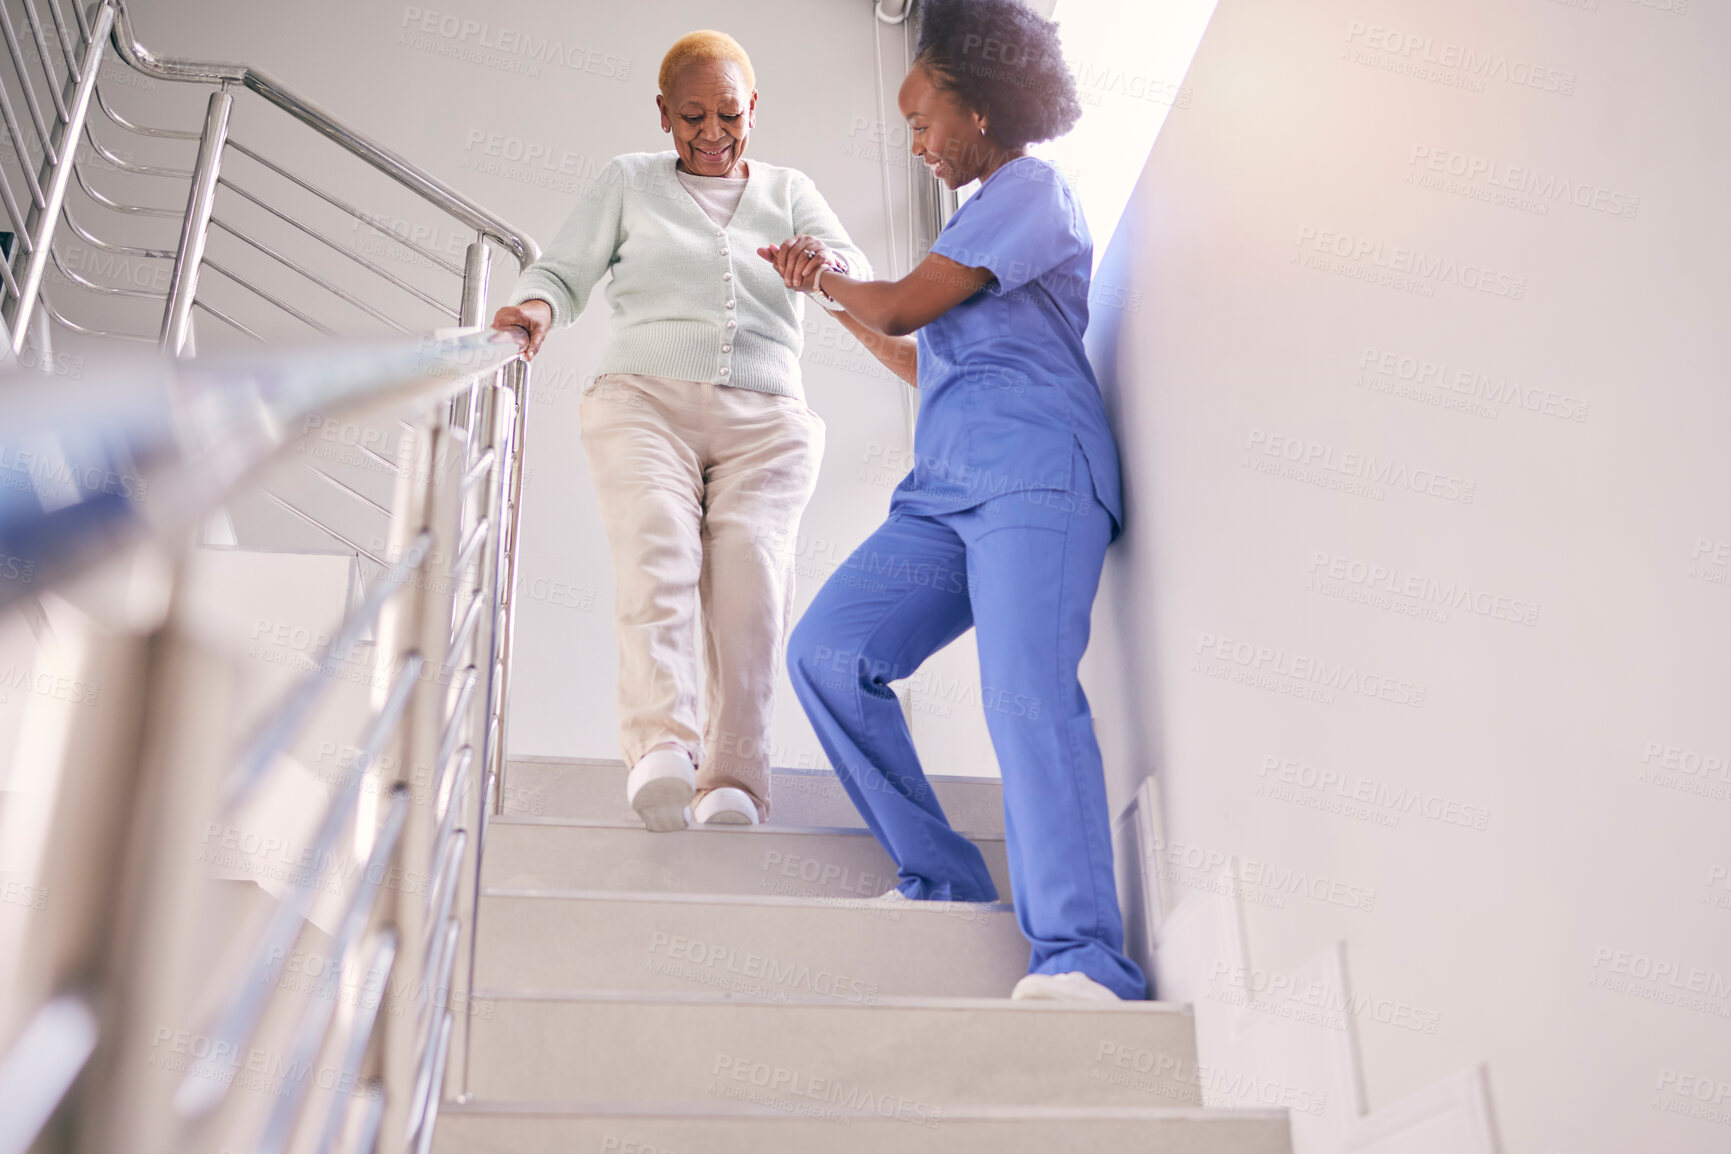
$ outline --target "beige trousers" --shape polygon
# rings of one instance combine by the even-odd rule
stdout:
[[[697,767],[698,797],[727,784],[746,790],[767,817],[770,779],[769,730],[793,599],[793,542],[801,516],[814,490],[825,434],[824,424],[800,398],[642,374],[603,374],[583,397],[580,411],[583,442],[612,552],[618,641],[620,744],[628,766],[665,741],[684,748]],[[705,717],[699,724],[696,640],[699,605],[704,649]]]

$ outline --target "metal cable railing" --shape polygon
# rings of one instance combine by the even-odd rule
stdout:
[[[150,554],[166,560],[158,613],[118,626],[99,610],[80,618],[87,649],[139,674],[115,686],[117,715],[132,720],[108,747],[108,785],[138,803],[112,826],[129,845],[103,875],[112,903],[82,910],[96,947],[45,984],[53,990],[0,1060],[0,1151],[23,1153],[69,1090],[77,1106],[67,1150],[177,1151],[210,1132],[254,1151],[427,1149],[449,1074],[464,924],[473,925],[474,880],[496,778],[474,781],[493,755],[501,717],[488,706],[503,660],[501,576],[509,571],[501,524],[523,362],[514,339],[481,334],[237,359],[202,359],[118,371],[48,395],[16,379],[0,382],[1,449],[14,460],[50,445],[102,444],[108,469],[135,472],[151,498],[115,501],[99,490],[56,509],[0,509],[0,551],[27,558],[35,582],[0,586],[0,611],[24,604]],[[418,413],[400,447],[401,473],[389,514],[393,563],[283,698],[235,748],[217,686],[232,673],[202,635],[186,596],[187,530],[273,461],[291,453],[307,421],[391,408]],[[355,1089],[318,1101],[316,1078],[285,1075],[262,1119],[246,1120],[220,1060],[165,1070],[151,1047],[182,1032],[203,1040],[203,1053],[234,1060],[257,1051],[325,870],[302,869],[228,972],[207,977],[188,928],[198,880],[183,868],[192,831],[234,818],[275,778],[323,701],[338,689],[362,648],[372,706],[352,762],[335,782],[303,857],[326,864],[353,846],[364,862],[347,887],[326,962],[334,974],[360,968],[368,977],[351,1013],[334,991],[301,1007],[281,1047],[288,1071],[310,1071],[321,1052],[338,1052],[337,1080]],[[97,932],[118,910],[127,912],[120,928]],[[470,424],[451,418],[473,396]],[[408,875],[430,879],[420,888],[391,882]],[[199,1012],[201,983],[214,1010]]]
[[[96,829],[102,887],[58,914],[77,923],[77,951],[20,949],[32,1002],[0,1012],[0,1154],[38,1149],[178,1151],[231,1132],[235,1149],[427,1150],[440,1099],[465,1085],[466,1021],[448,996],[469,983],[481,848],[501,791],[517,568],[527,367],[511,347],[479,335],[407,338],[451,323],[472,334],[483,322],[493,260],[525,265],[539,254],[526,235],[254,68],[164,58],[138,43],[123,0],[0,0],[0,199],[12,242],[0,251],[0,358],[46,369],[59,342],[81,350],[149,344],[182,361],[42,387],[40,374],[0,384],[0,472],[22,444],[78,479],[94,468],[152,485],[148,502],[73,482],[74,500],[15,499],[0,486],[0,570],[27,556],[31,583],[0,582],[0,614],[24,614],[37,629],[51,603],[74,665],[130,671],[102,682],[116,711],[101,724],[67,725],[55,763],[19,765],[63,784],[44,860]],[[310,1004],[282,1049],[291,1072],[334,1046],[343,1094],[288,1079],[261,1118],[238,1108],[231,1079],[154,1062],[153,1036],[169,1022],[231,1058],[276,1028],[284,954],[318,895],[310,873],[288,889],[233,971],[219,978],[192,947],[197,882],[178,854],[200,815],[226,821],[285,773],[293,749],[358,668],[371,696],[369,719],[307,850],[316,863],[345,846],[362,860],[329,948],[338,972],[355,965],[378,997]],[[358,603],[294,688],[242,741],[225,732],[226,672],[193,622],[189,531],[226,501],[252,499],[355,557],[363,579]],[[361,431],[350,460],[318,465],[284,449],[334,419]],[[446,252],[392,221],[387,199],[401,198],[446,222]],[[135,111],[104,83],[105,63],[162,86],[156,106]],[[91,576],[130,567],[135,588],[118,608],[87,589]],[[382,337],[396,341],[287,353],[310,338]],[[125,800],[83,807],[61,779],[100,775],[90,796]],[[330,155],[381,187],[350,193]],[[377,881],[380,872],[428,878],[423,893]],[[195,973],[210,978],[203,1011],[183,988]],[[203,97],[198,123],[168,96]],[[310,493],[287,483],[312,472]]]
[[[267,75],[241,65],[199,63],[161,57],[139,44],[121,0],[99,2],[76,36],[67,28],[59,0],[41,0],[50,13],[60,53],[55,57],[34,0],[24,4],[32,37],[25,41],[8,17],[0,26],[13,67],[12,84],[0,84],[0,114],[15,163],[0,166],[0,199],[18,243],[0,273],[0,310],[14,354],[30,339],[47,340],[45,330],[30,334],[60,220],[80,240],[103,251],[172,265],[166,287],[150,295],[81,274],[64,278],[84,294],[161,299],[154,320],[156,342],[175,354],[190,347],[194,306],[250,340],[270,340],[271,322],[287,318],[312,331],[350,331],[317,312],[321,296],[396,332],[422,331],[430,326],[421,315],[397,313],[343,288],[331,275],[289,256],[289,240],[276,243],[234,213],[242,208],[297,242],[311,237],[323,252],[367,268],[406,303],[432,310],[430,316],[457,320],[471,267],[383,225],[373,214],[234,134],[239,96],[255,98],[250,131],[282,134],[267,111],[311,129],[364,168],[411,192],[420,205],[526,265],[537,254],[530,239],[377,143],[347,127]],[[109,58],[150,78],[208,96],[202,128],[163,126],[123,112],[105,86],[101,65]],[[355,252],[318,224],[311,209],[328,210],[452,280],[421,285]],[[255,299],[231,301],[198,293],[201,272],[217,267],[205,257],[220,191],[235,203],[213,222],[221,234],[268,263],[268,272],[221,266],[227,286]],[[176,244],[117,243],[84,212],[86,208],[127,220],[175,220],[182,226]],[[66,332],[139,339],[141,314],[131,313],[131,328],[96,301],[89,319],[62,304],[49,312]],[[105,140],[92,119],[92,105],[106,124],[152,154],[133,157]],[[304,295],[290,300],[265,281],[286,270]],[[277,182],[276,192],[263,189],[260,177]],[[299,209],[283,196],[304,197]]]

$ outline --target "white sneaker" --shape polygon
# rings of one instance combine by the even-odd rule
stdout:
[[[874,904],[889,905],[909,902],[913,901],[898,888],[893,888],[883,894],[868,900]]]
[[[1111,1001],[1123,1000],[1110,989],[1079,972],[1067,972],[1054,975],[1039,973],[1030,974],[1018,981],[1010,996],[1018,1000]]]
[[[735,787],[720,787],[709,792],[696,806],[694,816],[696,823],[706,825],[722,825],[751,826],[759,824],[759,816],[755,803],[745,791]]]
[[[643,820],[647,829],[653,832],[668,832],[686,829],[690,822],[689,802],[695,791],[695,769],[688,755],[681,750],[656,749],[643,756],[631,770],[627,782],[628,802]]]

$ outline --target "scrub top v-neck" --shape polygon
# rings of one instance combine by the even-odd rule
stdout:
[[[1056,168],[1042,158],[1023,156],[1001,165],[952,216],[929,250],[966,266],[988,268],[996,278],[980,291],[917,331],[920,410],[915,431],[915,465],[893,494],[889,511],[925,515],[958,512],[997,496],[1028,491],[1092,492],[1114,521],[1114,537],[1122,523],[1119,463],[1099,388],[1084,347],[1092,264],[1092,240],[1078,202]],[[1076,476],[1078,448],[1091,476]]]

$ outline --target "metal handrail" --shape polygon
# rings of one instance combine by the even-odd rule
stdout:
[[[328,238],[270,205],[225,177],[218,176],[218,185],[227,188],[270,214],[364,267],[402,290],[418,297],[435,307],[444,308],[438,302],[384,269],[363,257],[344,248]],[[461,271],[454,266],[448,266],[452,271],[461,275]],[[376,230],[386,235],[394,235],[375,227]],[[364,220],[364,215],[357,218]]]
[[[184,130],[156,128],[135,123],[116,112],[110,107],[103,93],[99,79],[96,88],[96,98],[98,106],[108,119],[118,127],[138,135],[156,138],[186,140],[199,140],[200,133]]]
[[[143,74],[167,80],[239,84],[259,95],[487,238],[499,242],[524,266],[538,258],[540,250],[528,235],[372,139],[261,71],[246,65],[194,61],[158,55],[139,42],[124,2],[117,2],[112,41],[121,58]]]
[[[70,207],[62,205],[62,219],[77,237],[93,247],[120,255],[135,256],[152,259],[173,259],[176,254],[171,250],[157,249],[119,244],[102,240],[84,229],[71,214]]]
[[[371,227],[383,236],[396,241],[456,275],[463,276],[463,269],[416,242],[381,228],[360,209],[277,164],[237,140],[229,139],[226,146],[317,197],[338,210]],[[230,184],[228,186],[245,195],[240,189]]]
[[[462,880],[469,847],[479,848],[496,774],[469,800],[473,766],[489,769],[503,704],[494,661],[505,640],[495,631],[480,639],[478,622],[509,619],[507,592],[483,580],[474,586],[457,629],[450,628],[458,580],[490,544],[482,574],[508,572],[515,545],[491,526],[513,476],[516,395],[500,369],[521,364],[516,338],[476,331],[457,336],[245,358],[176,361],[109,371],[62,390],[9,389],[1,378],[7,443],[26,445],[78,431],[125,454],[153,485],[149,503],[114,503],[92,496],[71,511],[34,514],[24,522],[0,509],[0,540],[28,543],[37,589],[63,584],[128,542],[169,542],[273,460],[286,458],[308,416],[357,415],[388,403],[428,404],[491,380],[490,402],[472,408],[436,403],[408,442],[431,452],[443,427],[465,451],[442,467],[401,469],[392,525],[418,528],[391,574],[381,580],[223,778],[216,813],[234,813],[296,738],[341,660],[371,631],[374,662],[393,671],[348,771],[327,805],[307,855],[323,868],[346,830],[359,830],[363,781],[394,781],[358,887],[347,896],[331,966],[340,974],[372,924],[386,918],[375,935],[369,982],[406,965],[414,1000],[398,1045],[413,1046],[395,1066],[386,1052],[370,1085],[396,1102],[396,1114],[371,1101],[362,1128],[385,1127],[419,1150],[429,1143],[456,1025],[452,1013],[432,992],[449,989],[459,958],[460,925],[477,893]],[[244,1053],[275,996],[276,980],[316,890],[317,874],[303,872],[274,911],[202,1034],[218,1054]],[[293,1083],[275,1101],[253,1148],[281,1152],[305,1123],[328,1150],[343,1119],[306,1120],[306,1086]],[[232,1084],[194,1067],[180,1078],[172,1106],[187,1123],[214,1116]],[[383,878],[405,861],[423,861],[433,884],[422,905],[392,892],[394,914],[382,913]],[[290,1045],[291,1068],[321,1051],[332,1028],[334,1004],[326,1002],[303,1017]],[[361,1075],[380,1006],[362,1005],[344,1047],[345,1078]],[[90,1053],[71,1053],[65,1076],[30,1083],[32,1134]],[[433,807],[410,820],[408,765],[430,756]],[[31,1042],[0,1059],[0,1090],[16,1090],[5,1072],[48,1052]],[[488,476],[493,479],[471,530],[458,509]],[[382,769],[387,748],[404,748],[394,770]],[[142,878],[130,901],[156,891]],[[114,1077],[113,1057],[101,1064],[101,1077]],[[485,700],[486,716],[477,720],[471,703]],[[473,427],[448,424],[461,411]],[[442,557],[439,580],[428,570]]]
[[[87,119],[84,128],[84,136],[91,146],[94,153],[118,170],[134,174],[179,179],[190,179],[193,174],[192,170],[148,165],[124,159],[111,151],[96,137]]]
[[[515,608],[528,372],[517,341],[481,333],[495,244],[526,265],[540,254],[529,237],[257,69],[160,57],[139,43],[124,0],[75,1],[69,23],[56,0],[21,0],[25,29],[0,5],[0,35],[19,84],[0,83],[0,110],[29,198],[23,203],[0,171],[0,196],[18,239],[12,258],[0,262],[0,335],[14,354],[30,343],[46,365],[50,328],[191,354],[195,310],[267,345],[278,330],[225,310],[232,293],[198,280],[205,268],[327,336],[333,330],[274,289],[284,268],[373,320],[407,332],[356,285],[328,277],[296,247],[213,211],[224,188],[470,331],[296,352],[105,364],[46,390],[38,374],[0,380],[0,448],[29,441],[97,455],[151,486],[149,501],[77,487],[70,504],[24,513],[30,502],[0,501],[0,545],[27,554],[33,582],[0,582],[0,611],[133,557],[166,558],[177,591],[189,531],[246,485],[378,567],[334,644],[227,765],[214,763],[230,740],[223,717],[201,730],[191,723],[209,665],[177,600],[84,653],[119,651],[142,672],[117,681],[137,734],[113,747],[114,785],[133,792],[158,788],[229,814],[281,769],[333,679],[334,663],[362,646],[374,666],[372,710],[358,765],[326,806],[313,853],[320,861],[346,830],[372,847],[362,885],[350,894],[336,942],[339,968],[354,951],[370,950],[369,982],[406,974],[408,1022],[379,1016],[381,998],[345,1017],[343,1073],[368,1088],[357,1152],[384,1140],[427,1151],[447,1078],[463,1086],[467,1023],[430,993],[473,978],[473,935],[460,952],[461,924],[475,917],[487,816],[499,799]],[[146,1013],[163,1014],[162,973],[189,969],[185,877],[175,873],[172,811],[113,818],[132,871],[107,879],[123,919],[79,934],[91,951],[44,1005],[85,1007],[95,1050],[65,1050],[58,1068],[18,1045],[0,1057],[0,1093],[20,1062],[65,1076],[29,1083],[31,1133],[66,1092],[79,1104],[82,1149],[177,1150],[182,1127],[214,1124],[229,1084],[186,1071],[175,1094],[150,1095],[142,1040]],[[235,92],[255,93],[473,232],[460,265],[226,134]],[[359,421],[394,406],[411,411],[392,462],[365,444],[356,447],[393,473],[397,491],[388,508],[319,468],[312,471],[388,519],[390,543],[366,547],[269,489],[264,472],[306,437],[308,416]],[[43,285],[50,266],[80,291],[159,301],[162,295],[76,273],[55,245],[62,220],[71,235],[106,253],[174,261],[158,337],[116,331],[66,316]],[[455,308],[224,176],[222,163],[232,152],[305,192],[462,281]],[[279,905],[236,985],[217,984],[206,1036],[233,1050],[246,1044],[277,995],[270,981],[313,895],[304,876]],[[210,87],[203,131],[151,127],[111,105],[99,76],[105,50],[142,75]],[[354,1121],[352,1103],[336,1097],[322,1120],[310,1118],[302,1086],[275,1101],[263,1133],[236,1142],[274,1151],[312,1132],[325,1152]],[[71,188],[123,220],[176,219],[181,233],[172,249],[108,240],[77,221]],[[188,182],[183,209],[157,208],[92,184],[80,141],[113,171]],[[116,127],[141,137],[199,143],[191,170],[108,148],[91,126],[93,104]],[[368,883],[381,863],[424,863],[434,886],[425,896]],[[226,266],[204,255],[212,226],[267,260]],[[294,1038],[294,1056],[319,1051],[334,1024],[315,1009]],[[412,766],[430,770],[435,812],[405,804]],[[357,794],[364,777],[389,804],[383,817]],[[39,4],[46,2],[64,60],[56,64]],[[26,36],[40,69],[26,72]]]
[[[225,323],[258,343],[269,345],[271,342],[256,331],[211,305],[195,295],[193,299],[193,307],[204,310],[208,314]],[[139,338],[151,343],[156,343],[156,337]]]
[[[307,126],[371,169],[396,182],[485,242],[504,248],[523,267],[540,254],[529,236],[264,72],[245,65],[184,60],[158,54],[140,43],[125,0],[96,0],[86,12],[75,7],[76,38],[59,10],[60,0],[47,0],[55,31],[51,39],[36,0],[21,0],[29,28],[19,29],[9,13],[0,12],[0,62],[11,62],[25,106],[17,108],[13,86],[0,84],[0,120],[11,140],[28,203],[15,196],[11,181],[0,175],[0,204],[11,223],[20,254],[0,276],[0,318],[9,323],[4,334],[15,355],[30,340],[46,348],[46,335],[31,336],[44,272],[53,261],[54,237],[61,219],[85,242],[126,255],[157,256],[164,250],[104,241],[72,219],[66,201],[73,186],[94,205],[133,219],[147,217],[182,222],[158,343],[172,353],[191,352],[191,314],[200,310],[251,339],[268,343],[267,332],[197,289],[198,273],[206,266],[224,274],[204,254],[217,187],[227,188],[444,315],[457,316],[451,305],[325,236],[262,197],[221,177],[221,154],[237,151],[429,262],[467,280],[475,271],[377,224],[359,208],[246,146],[227,139],[227,112],[236,91],[250,92]],[[202,132],[152,126],[128,117],[114,105],[101,83],[100,70],[104,50],[144,76],[212,87],[210,112]],[[115,194],[94,181],[78,154],[81,141],[114,171],[187,182],[192,192],[184,209],[169,209]],[[388,328],[411,332],[416,326],[341,289],[289,256],[292,251],[225,220],[217,227],[297,275],[339,296],[351,310]],[[199,155],[193,167],[122,155],[101,140],[91,123],[93,106],[122,130],[147,138],[199,141]],[[314,320],[297,299],[236,276],[242,292],[251,292],[271,309],[327,334],[333,329]],[[113,326],[72,321],[62,309],[42,309],[48,318],[80,334],[107,335]],[[26,73],[25,39],[30,39],[49,91]],[[138,295],[80,277],[68,278],[81,289],[107,295]],[[56,69],[50,39],[60,41],[65,72]],[[132,333],[112,333],[121,339],[136,340]]]
[[[0,1154],[25,1154],[54,1107],[87,1063],[97,1043],[97,1020],[88,1002],[80,996],[64,993],[37,1010],[9,1053],[0,1059],[0,1090],[7,1090],[8,1111],[0,1115]]]

